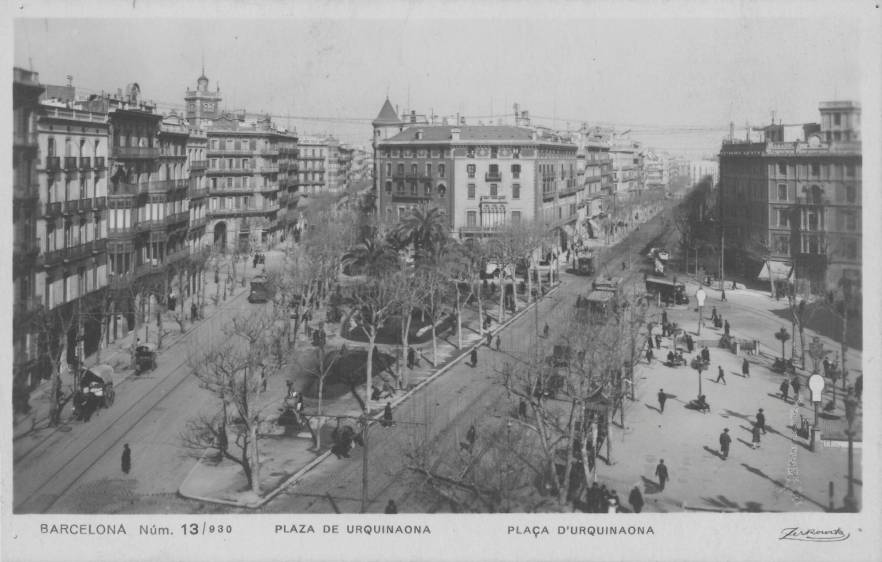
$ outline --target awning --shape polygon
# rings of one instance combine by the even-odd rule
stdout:
[[[761,270],[757,277],[758,280],[764,281],[768,281],[771,279],[792,281],[793,269],[792,264],[788,262],[772,260],[766,260],[763,265]]]

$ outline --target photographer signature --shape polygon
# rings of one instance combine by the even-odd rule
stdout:
[[[816,529],[812,528],[802,529],[798,527],[782,528],[779,540],[811,541],[816,542],[831,542],[844,541],[850,537],[850,533],[846,533],[839,527],[832,529]]]

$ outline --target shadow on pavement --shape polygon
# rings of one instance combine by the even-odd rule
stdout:
[[[722,460],[724,460],[721,453],[718,450],[710,448],[709,446],[705,445],[704,450],[718,458]]]
[[[661,492],[661,489],[658,483],[644,476],[641,476],[644,486],[644,494],[656,494]]]
[[[817,506],[826,511],[827,507],[802,493],[772,478],[766,474],[760,469],[751,466],[745,463],[740,463],[744,468],[750,472],[767,480],[779,487],[787,490],[793,494],[800,497],[805,500],[812,503]]]
[[[703,497],[702,500],[707,503],[717,508],[722,509],[736,510],[740,512],[763,512],[762,504],[755,502],[747,502],[742,506],[722,495],[719,495],[714,498],[708,497]]]
[[[645,406],[649,409],[653,410],[661,414],[662,413],[660,409],[661,408],[659,408],[648,403],[645,403]]]

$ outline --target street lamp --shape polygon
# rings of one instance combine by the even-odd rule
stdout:
[[[844,500],[846,512],[858,512],[857,500],[854,495],[853,480],[853,438],[854,436],[853,425],[856,413],[857,401],[853,394],[853,389],[849,388],[849,392],[845,400],[845,412],[848,425],[846,432],[848,439],[848,491]]]
[[[703,308],[705,301],[706,297],[706,293],[702,287],[699,287],[695,295],[698,306],[699,315],[697,335],[701,336],[701,329],[703,321]]]
[[[814,407],[814,422],[811,431],[810,450],[814,452],[816,435],[818,429],[819,411],[819,406],[822,399],[822,394],[825,384],[824,378],[820,375],[816,373],[809,377],[808,383],[811,393],[811,397]]]
[[[701,375],[703,371],[707,369],[708,363],[700,359],[699,356],[695,356],[692,360],[690,366],[697,371],[698,377],[698,397],[700,398],[702,394],[702,384]]]

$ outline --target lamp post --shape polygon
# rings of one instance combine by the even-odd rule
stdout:
[[[825,384],[824,378],[817,373],[810,376],[808,383],[811,393],[811,397],[814,407],[814,422],[811,430],[810,443],[810,449],[813,453],[815,450],[815,446],[816,434],[818,430],[819,416],[819,405],[822,398],[822,394]]]
[[[697,371],[698,377],[698,397],[702,396],[702,386],[701,375],[703,371],[708,367],[708,364],[706,363],[697,356],[692,359],[690,366]]]
[[[698,310],[699,314],[697,335],[701,336],[701,329],[703,321],[703,308],[706,298],[706,294],[703,288],[700,286],[695,295],[698,306]]]
[[[849,387],[849,391],[845,401],[845,412],[848,425],[846,432],[848,439],[848,489],[846,497],[844,498],[845,510],[848,512],[858,512],[857,500],[854,495],[853,480],[853,438],[854,436],[853,425],[856,413],[857,401],[853,394],[853,390]]]

